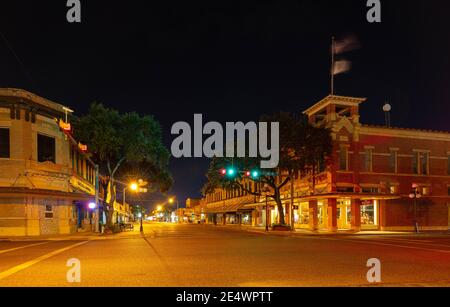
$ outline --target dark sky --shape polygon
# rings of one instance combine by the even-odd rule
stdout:
[[[95,100],[121,111],[136,111],[142,114],[152,114],[162,123],[167,147],[171,144],[170,126],[178,120],[193,122],[193,113],[202,113],[207,121],[240,121],[257,120],[260,114],[282,110],[300,112],[329,93],[330,49],[330,36],[342,37],[347,34],[355,34],[363,47],[346,55],[353,63],[352,72],[336,77],[336,94],[367,97],[368,101],[362,105],[362,121],[366,123],[383,123],[384,117],[381,107],[387,99],[393,107],[392,121],[395,126],[449,130],[450,68],[450,1],[426,0],[420,1],[382,0],[382,23],[372,25],[366,21],[366,0],[257,1],[179,1],[126,1],[82,0],[82,24],[69,24],[66,20],[66,0],[14,1],[0,2],[0,31],[6,40],[0,37],[0,87],[22,88],[71,107],[80,115],[86,112],[90,103]],[[199,195],[208,161],[203,159],[172,159],[171,169],[176,182],[172,192],[181,199]]]

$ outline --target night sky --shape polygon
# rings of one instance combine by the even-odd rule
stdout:
[[[0,3],[0,82],[0,87],[22,88],[73,108],[78,116],[85,113],[93,100],[123,111],[136,111],[142,114],[153,114],[163,127],[165,142],[169,148],[173,138],[170,134],[171,125],[177,121],[193,122],[193,113],[202,113],[205,121],[242,121],[257,120],[260,114],[281,111],[301,112],[329,93],[330,41],[332,34],[338,38],[350,34],[357,35],[362,47],[345,56],[354,63],[351,72],[336,77],[336,94],[369,98],[362,106],[362,123],[383,124],[382,106],[387,99],[392,106],[391,122],[395,126],[444,130],[449,131],[450,97],[450,1],[418,1],[382,0],[382,23],[369,24],[366,19],[366,1],[235,1],[131,1],[82,0],[82,24],[69,24],[66,20],[66,1],[31,1],[13,0]],[[172,159],[170,167],[176,182],[171,192],[183,200],[187,197],[198,197],[208,163],[206,159]]]

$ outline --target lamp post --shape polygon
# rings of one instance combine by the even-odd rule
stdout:
[[[413,199],[414,220],[414,228],[416,233],[420,232],[419,231],[417,219],[417,199],[421,198],[421,194],[418,191],[418,186],[417,184],[413,184],[412,187],[412,193],[409,194],[409,196],[412,200]]]
[[[123,190],[123,196],[122,201],[125,206],[126,195],[126,191],[129,187],[132,191],[137,191],[138,187],[138,186],[135,182],[131,183],[128,187],[127,185]]]

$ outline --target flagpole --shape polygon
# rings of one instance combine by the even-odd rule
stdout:
[[[334,48],[335,50],[334,36],[332,36],[331,41],[331,68],[330,73],[331,71],[331,95],[334,95],[334,64],[335,60],[334,58],[335,52]]]

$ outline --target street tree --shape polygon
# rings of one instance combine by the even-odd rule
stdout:
[[[238,188],[250,194],[258,196],[264,195],[274,200],[278,208],[280,224],[285,225],[285,219],[281,197],[281,190],[298,175],[303,176],[310,175],[312,179],[312,191],[314,191],[315,177],[318,171],[322,171],[330,161],[329,157],[332,151],[332,142],[330,129],[322,126],[314,126],[308,122],[307,118],[303,116],[298,117],[293,114],[284,112],[262,116],[260,120],[264,122],[279,122],[279,163],[276,169],[259,169],[261,158],[248,158],[248,154],[243,158],[213,157],[206,175],[207,181],[203,189],[203,194],[212,193],[218,188],[227,189],[234,189]],[[257,188],[252,185],[245,184],[248,180],[259,183]]]
[[[169,190],[172,180],[167,168],[170,154],[162,142],[162,136],[160,124],[150,115],[141,116],[135,112],[125,113],[120,113],[99,103],[93,102],[90,107],[89,112],[75,121],[74,128],[74,133],[77,139],[87,145],[94,161],[99,165],[100,173],[108,175],[103,183],[105,187],[109,187],[109,192],[107,188],[104,192],[110,195],[109,202],[105,207],[106,215],[106,225],[111,228],[114,204],[116,200],[116,179],[119,173],[124,174],[123,169],[125,165],[139,165],[148,172],[151,185],[157,186],[163,191]],[[108,196],[104,195],[105,201]]]

